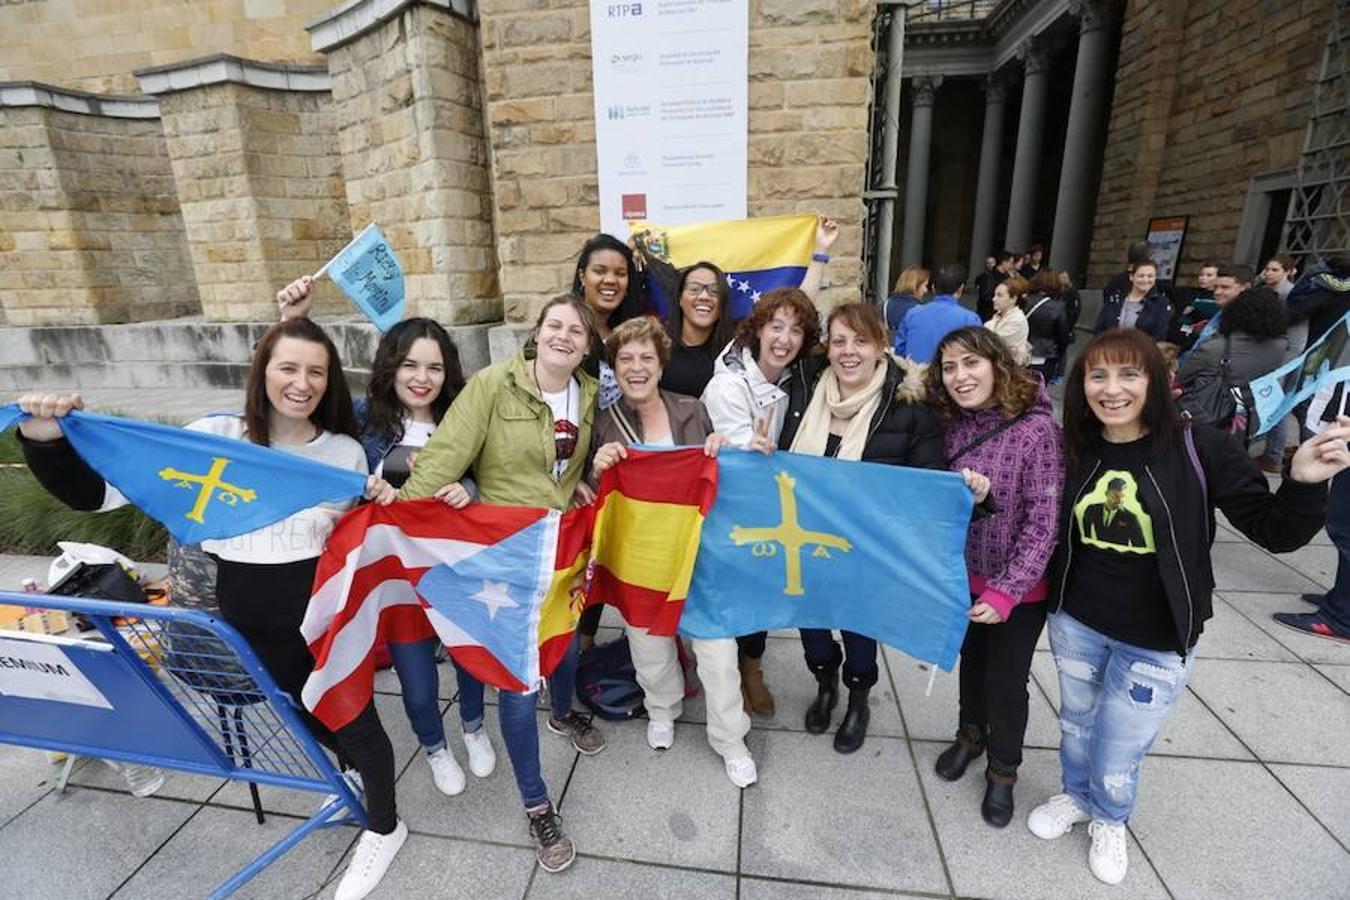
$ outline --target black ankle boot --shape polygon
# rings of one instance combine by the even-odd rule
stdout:
[[[861,747],[864,742],[870,717],[868,702],[870,691],[869,687],[850,687],[847,710],[833,741],[834,750],[842,754],[853,753]]]
[[[808,708],[805,715],[805,729],[812,734],[822,734],[827,730],[830,724],[833,709],[837,706],[838,700],[839,672],[838,667],[834,667],[814,673],[818,683],[817,697]]]
[[[1014,814],[1014,802],[1013,791],[1017,778],[1015,770],[995,772],[991,766],[986,772],[986,788],[981,810],[984,821],[995,827],[1002,828],[1008,825]]]
[[[957,781],[963,776],[969,764],[980,757],[984,751],[981,729],[974,726],[962,725],[958,731],[956,740],[937,758],[935,772],[946,781]]]

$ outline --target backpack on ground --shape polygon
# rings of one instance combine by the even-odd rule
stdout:
[[[627,637],[622,637],[610,642],[596,645],[581,653],[576,676],[576,693],[581,702],[601,718],[609,720],[626,720],[645,716],[644,695],[638,684]]]

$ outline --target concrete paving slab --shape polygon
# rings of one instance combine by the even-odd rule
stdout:
[[[677,897],[681,900],[734,900],[737,896],[735,876],[731,875],[647,865],[581,856],[573,867],[560,875],[551,875],[539,869],[525,900],[598,900],[605,897],[650,898]]]
[[[164,783],[153,796],[163,799],[178,799],[202,802],[208,799],[226,782],[222,779],[166,770]],[[71,773],[69,784],[86,787],[95,787],[123,793],[130,793],[122,774],[101,760],[85,758],[77,762]]]
[[[615,724],[607,730],[608,747],[600,756],[579,758],[563,804],[569,830],[580,851],[619,858],[736,873],[738,842],[737,824],[741,793],[726,777],[722,759],[707,744],[702,726],[677,724],[675,744],[667,751],[654,751],[645,743],[646,720]],[[769,771],[762,770],[761,779],[773,777]],[[650,802],[634,802],[645,796]]]
[[[1259,662],[1237,662],[1212,660],[1196,667],[1190,678],[1190,689],[1264,761],[1350,766],[1350,698],[1308,666]]]
[[[895,900],[899,898],[926,898],[934,895],[890,892],[880,892],[852,889],[833,888],[817,884],[809,884],[742,877],[740,887],[740,900]]]
[[[1313,666],[1316,670],[1340,686],[1343,691],[1350,695],[1350,665],[1332,665],[1320,664]]]
[[[1222,592],[1222,598],[1280,644],[1303,660],[1313,663],[1350,664],[1350,644],[1305,634],[1278,624],[1271,618],[1275,612],[1311,612],[1314,608],[1295,595],[1241,590],[1227,590]]]
[[[796,640],[770,640],[762,662],[765,681],[776,699],[776,716],[771,719],[753,716],[753,726],[761,729],[804,731],[804,713],[817,694],[817,683],[805,665],[800,642]],[[900,737],[904,735],[898,708],[889,682],[883,677],[872,691],[869,699],[870,717],[869,734]],[[843,713],[847,692],[841,688],[841,702],[833,717],[831,730],[837,727]],[[878,653],[878,665],[881,665],[882,653]]]
[[[1289,553],[1280,554],[1275,558],[1293,568],[1325,589],[1329,589],[1334,585],[1339,558],[1338,552],[1334,546],[1310,544],[1300,549]]]
[[[399,813],[413,831],[430,835],[482,840],[519,846],[532,846],[527,824],[510,761],[500,735],[495,705],[485,710],[485,724],[497,753],[497,767],[486,779],[477,779],[467,768],[467,755],[460,742],[451,745],[468,781],[465,791],[456,797],[446,797],[435,788],[429,765],[415,758],[400,777],[397,790]],[[540,712],[538,718],[543,778],[555,803],[560,801],[577,754],[568,742],[546,730],[546,713]],[[572,828],[569,809],[562,802],[559,807],[570,816],[565,827]],[[453,710],[446,716],[458,718]],[[610,754],[607,748],[600,756]]]
[[[948,742],[956,732],[959,709],[959,666],[951,673],[939,671],[933,685],[932,696],[925,696],[931,670],[930,664],[918,662],[887,647],[887,655],[911,738]],[[1055,748],[1060,743],[1057,715],[1034,684],[1028,683],[1029,715],[1027,732],[1024,741],[1025,745]]]
[[[1224,600],[1221,595],[1216,595],[1212,604],[1214,616],[1204,623],[1204,630],[1195,647],[1195,653],[1198,659],[1217,658],[1266,660],[1271,661],[1298,661],[1295,655]]]
[[[475,843],[469,843],[422,835],[412,834],[407,840],[379,885],[368,897],[372,900],[404,900],[433,897],[448,900],[493,900],[522,897],[536,860],[533,851]],[[320,896],[329,899],[335,894],[337,878]],[[539,877],[567,877],[568,873],[558,876],[549,876],[541,872]],[[340,864],[345,867],[347,858]]]
[[[1305,805],[1325,828],[1331,832],[1350,853],[1350,769],[1310,766],[1296,766],[1275,764],[1269,767],[1277,779]]]
[[[205,895],[301,824],[298,820],[271,816],[265,824],[258,826],[251,813],[206,807],[200,811],[119,890],[111,896],[117,900],[161,900],[170,896]],[[241,900],[248,898],[305,897],[319,891],[358,835],[354,827],[324,829],[313,833],[233,895]],[[228,833],[229,841],[220,839]]]
[[[1059,754],[1046,750],[1027,750],[1016,789],[1017,811],[1012,822],[1001,831],[984,823],[979,810],[985,786],[982,768],[972,766],[962,780],[949,784],[932,771],[941,747],[929,745],[916,747],[920,772],[957,895],[1006,898],[1010,900],[1061,900],[1069,896],[1081,900],[1119,897],[1118,890],[1098,882],[1087,867],[1088,839],[1083,825],[1054,843],[1035,838],[1025,827],[1025,817],[1033,807],[1061,790]],[[1147,865],[1137,865],[1131,873],[1129,898],[1166,898],[1168,892]],[[1137,844],[1130,842],[1133,859],[1142,863]]]
[[[1350,878],[1350,856],[1263,767],[1255,764],[1168,758],[1151,759],[1143,773],[1131,829],[1176,900],[1208,900],[1212,898],[1343,897]],[[1124,888],[1132,889],[1145,862],[1134,854]],[[1238,807],[1215,798],[1241,798]]]
[[[0,829],[0,859],[5,860],[2,894],[16,898],[57,898],[79,900],[107,897],[189,818],[199,807],[181,802],[112,794],[97,790],[76,788],[61,796],[52,792]]]
[[[1320,584],[1282,563],[1276,558],[1249,544],[1229,543],[1217,543],[1212,547],[1211,555],[1217,590],[1222,591],[1234,590],[1257,591],[1275,593],[1296,593],[1318,590]]]
[[[1209,758],[1249,760],[1254,757],[1222,722],[1188,691],[1180,699],[1165,722],[1151,752],[1155,755],[1193,756]],[[1057,711],[1059,700],[1058,678],[1051,652],[1037,652],[1033,665],[1033,675],[1049,696],[1051,707]],[[1197,668],[1209,665],[1214,661],[1207,660],[1197,662]]]
[[[764,732],[755,748],[761,780],[743,796],[741,872],[749,874],[872,888],[947,893],[948,886],[905,741],[869,736],[863,748],[849,757],[835,753],[826,737],[801,733]]]
[[[44,751],[4,744],[0,744],[0,826],[40,799],[55,787],[61,768],[60,764],[49,762]]]

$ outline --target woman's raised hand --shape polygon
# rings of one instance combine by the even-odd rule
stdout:
[[[769,430],[770,422],[769,417],[765,416],[756,420],[754,434],[749,445],[749,449],[758,451],[766,455],[772,455],[775,449],[773,442],[769,439]]]
[[[614,466],[620,461],[627,458],[627,451],[623,444],[617,441],[604,444],[596,452],[592,465],[593,472],[598,476]]]
[[[721,448],[729,443],[728,439],[722,435],[715,432],[706,437],[704,448],[704,454],[710,458],[716,458]]]
[[[824,215],[817,215],[816,252],[827,253],[839,236],[839,225],[832,219]]]
[[[85,407],[78,392],[66,395],[33,393],[21,396],[17,403],[22,411],[29,414],[32,418],[21,420],[18,427],[24,438],[34,442],[49,442],[62,438],[63,434],[57,419],[65,416],[73,410],[81,410]]]
[[[1340,415],[1335,423],[1302,444],[1293,457],[1290,467],[1290,476],[1293,480],[1306,483],[1321,483],[1350,467],[1350,450],[1346,443],[1350,438],[1350,417]]]
[[[455,509],[460,509],[468,505],[472,499],[467,489],[459,481],[443,486],[434,492],[433,496],[437,499]]]
[[[398,490],[382,478],[373,474],[368,476],[364,498],[379,505],[389,505],[397,498]]]
[[[989,478],[968,468],[962,468],[961,473],[966,485],[974,495],[974,501],[977,505],[984,502],[990,491],[991,483]]]
[[[289,284],[277,293],[277,302],[279,307],[281,320],[285,321],[289,319],[306,317],[312,303],[313,277],[305,275]]]

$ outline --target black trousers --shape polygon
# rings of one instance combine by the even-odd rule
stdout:
[[[584,636],[594,638],[597,634],[605,604],[601,603],[596,603],[586,607],[580,616],[577,627],[577,631]]]
[[[748,635],[737,637],[739,656],[757,660],[762,658],[765,652],[767,644],[767,631],[762,631]]]
[[[269,565],[240,563],[223,560],[218,561],[217,596],[223,618],[240,631],[278,685],[292,697],[314,738],[336,754],[341,768],[354,768],[362,777],[369,830],[386,835],[397,828],[395,793],[396,770],[392,744],[379,719],[373,700],[353,721],[333,732],[304,708],[300,692],[313,669],[314,659],[299,630],[305,613],[317,563],[317,558],[293,563]]]
[[[970,624],[961,651],[959,677],[960,700],[959,719],[961,725],[973,726],[985,733],[991,765],[1014,768],[1022,762],[1022,748],[1028,717],[1028,678],[1036,644],[1047,617],[1047,603],[1037,602],[1016,605],[1006,622],[996,625]]]
[[[843,644],[843,648],[835,641],[831,629],[800,629],[800,638],[808,667],[814,674],[839,669],[842,663],[844,685],[850,688],[870,688],[877,683],[879,675],[877,660],[877,643],[874,639],[846,630],[840,632]]]

